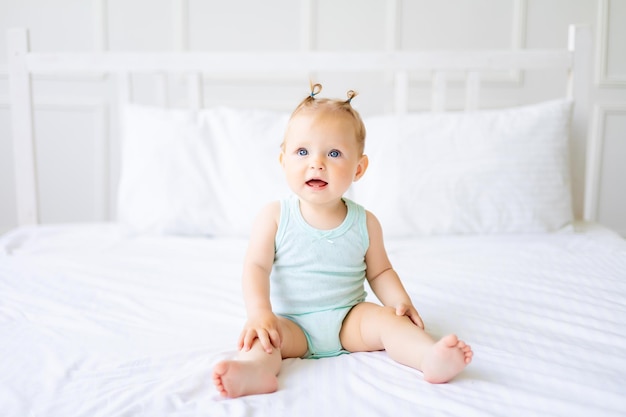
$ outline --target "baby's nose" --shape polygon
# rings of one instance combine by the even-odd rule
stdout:
[[[310,168],[313,169],[320,169],[318,170],[324,169],[324,163],[322,159],[323,158],[318,157],[316,158],[312,158]]]

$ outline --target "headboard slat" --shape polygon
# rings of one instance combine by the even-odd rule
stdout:
[[[26,69],[26,59],[29,48],[28,32],[23,29],[15,29],[8,32],[8,63],[13,142],[16,186],[17,216],[19,225],[37,224],[39,220],[39,213],[35,141],[33,119],[33,104],[31,80],[31,75]]]
[[[29,71],[46,73],[67,71],[82,72],[156,72],[177,73],[200,72],[207,74],[248,74],[252,72],[262,74],[322,71],[355,72],[369,71],[374,72],[408,70],[461,71],[476,69],[493,71],[504,70],[546,69],[550,68],[567,70],[572,67],[573,53],[566,50],[519,50],[515,51],[495,50],[483,50],[481,51],[403,51],[387,52],[383,51],[355,52],[288,51],[282,52],[261,51],[239,52],[150,52],[140,53],[118,52],[83,53],[39,53],[26,55],[26,63]]]

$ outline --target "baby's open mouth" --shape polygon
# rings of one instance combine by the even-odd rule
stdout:
[[[312,179],[308,181],[306,183],[309,187],[319,188],[323,187],[327,185],[327,182],[317,179]]]

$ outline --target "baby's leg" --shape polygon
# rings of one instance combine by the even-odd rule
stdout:
[[[247,395],[270,393],[278,390],[278,383],[277,376],[280,370],[281,364],[283,358],[303,356],[307,350],[307,342],[303,332],[296,324],[287,319],[281,317],[279,320],[280,328],[279,332],[282,338],[282,345],[280,349],[276,348],[269,355],[262,347],[258,339],[256,339],[250,351],[240,351],[235,359],[222,361],[215,365],[213,371],[213,381],[219,393],[225,397],[235,398]]]
[[[406,316],[397,316],[393,307],[383,307],[370,303],[361,303],[353,308],[344,321],[340,336],[343,347],[350,351],[367,351],[386,350],[391,357],[398,362],[422,371],[426,381],[433,383],[447,382],[463,370],[471,361],[473,353],[470,347],[453,335],[449,335],[436,341],[422,329],[418,327]]]

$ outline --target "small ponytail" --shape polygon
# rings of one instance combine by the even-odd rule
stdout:
[[[347,104],[351,104],[352,99],[358,95],[358,93],[353,90],[349,90],[347,93],[347,95],[348,99],[344,102]]]
[[[316,95],[320,93],[322,89],[322,85],[318,83],[314,84],[311,81],[311,87],[310,98],[312,98],[313,99]]]

